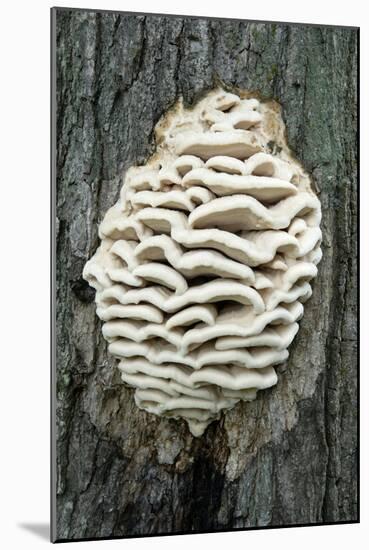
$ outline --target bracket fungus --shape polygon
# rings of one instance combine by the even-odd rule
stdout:
[[[95,254],[85,265],[83,276],[96,291],[97,314],[104,323],[102,331],[110,353],[118,359],[123,382],[135,389],[135,401],[138,407],[152,413],[186,420],[193,435],[200,436],[210,422],[220,417],[221,411],[234,407],[236,402],[254,400],[258,391],[277,384],[275,366],[287,360],[289,346],[297,333],[304,308],[302,304],[311,296],[310,280],[315,277],[321,256],[320,203],[312,188],[310,178],[291,154],[287,145],[279,107],[273,102],[263,102],[217,89],[209,93],[191,109],[185,108],[181,100],[156,125],[156,151],[145,166],[132,167],[127,171],[118,202],[108,210],[99,228],[101,243]]]

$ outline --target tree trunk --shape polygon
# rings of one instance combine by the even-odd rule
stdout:
[[[56,8],[53,12],[57,88],[56,145],[56,395],[57,439],[56,512],[55,539],[69,539],[211,531],[239,528],[357,521],[356,230],[357,195],[356,170],[357,29],[161,16],[128,15]],[[116,202],[125,172],[132,165],[143,164],[154,150],[153,129],[160,116],[182,95],[187,106],[217,85],[254,91],[261,98],[274,98],[282,105],[289,146],[313,179],[322,204],[323,256],[299,332],[291,346],[288,364],[278,368],[279,383],[272,389],[260,392],[255,402],[241,403],[210,426],[201,438],[192,437],[185,422],[159,418],[139,410],[134,403],[132,390],[123,387],[115,361],[108,354],[95,311],[94,293],[81,276],[84,265],[98,247],[97,228],[107,209]]]

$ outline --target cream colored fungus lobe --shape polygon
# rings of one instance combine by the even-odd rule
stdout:
[[[287,360],[289,346],[298,330],[304,303],[311,295],[310,280],[315,277],[321,256],[320,202],[312,190],[309,177],[291,155],[284,138],[284,125],[276,104],[247,99],[218,89],[205,96],[193,109],[186,109],[181,101],[160,120],[156,128],[157,150],[145,166],[131,168],[127,171],[118,202],[108,210],[99,228],[100,246],[93,257],[85,265],[83,276],[96,291],[97,314],[104,323],[102,331],[110,353],[117,358],[123,382],[134,388],[136,405],[150,413],[186,420],[193,435],[200,437],[210,422],[220,417],[221,411],[232,408],[237,402],[255,399],[257,391],[277,384],[277,376],[274,366]],[[276,143],[277,153],[270,147]]]

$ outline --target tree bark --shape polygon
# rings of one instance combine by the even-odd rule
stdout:
[[[57,219],[56,254],[56,358],[57,474],[54,485],[57,496],[55,539],[70,539],[226,530],[241,528],[357,521],[357,491],[356,236],[357,191],[356,172],[357,29],[161,16],[129,15],[57,8],[55,41],[57,89],[56,152],[56,197]],[[322,205],[323,259],[287,364],[277,368],[279,381],[276,387],[259,393],[256,402],[239,404],[218,421],[211,424],[201,439],[192,437],[184,421],[170,420],[147,414],[135,407],[132,390],[123,387],[115,361],[108,355],[95,312],[94,293],[81,276],[84,265],[98,247],[97,228],[107,209],[116,202],[125,172],[132,164],[144,164],[154,149],[153,128],[161,116],[181,95],[188,105],[219,84],[231,91],[238,88],[254,91],[261,98],[273,98],[282,105],[289,146],[313,178]]]

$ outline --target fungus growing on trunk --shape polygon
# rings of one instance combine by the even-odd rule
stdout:
[[[192,109],[186,109],[181,101],[160,120],[156,128],[157,150],[145,166],[129,168],[118,201],[107,213],[99,229],[101,245],[85,266],[83,276],[96,291],[97,315],[104,321],[103,332],[110,353],[117,357],[123,382],[134,388],[136,405],[150,413],[185,419],[193,435],[200,436],[210,422],[220,417],[221,411],[234,407],[236,402],[254,400],[258,390],[269,388],[278,382],[274,366],[287,360],[289,346],[298,331],[298,322],[303,314],[303,304],[311,295],[310,280],[317,275],[317,265],[321,259],[320,202],[312,190],[310,178],[291,154],[286,143],[280,109],[274,102],[261,102],[254,98],[245,98],[218,89],[208,94]]]

